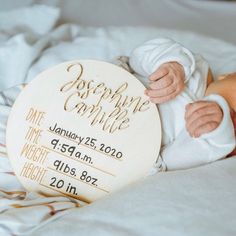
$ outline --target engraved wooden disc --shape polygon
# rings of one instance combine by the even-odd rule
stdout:
[[[91,60],[76,60],[60,64],[41,73],[25,87],[16,100],[13,107],[8,120],[6,138],[8,155],[16,175],[27,190],[52,196],[65,195],[87,202],[91,202],[117,190],[146,176],[158,157],[161,141],[161,128],[159,114],[156,106],[150,102],[144,94],[144,86],[131,74],[119,67],[106,62]]]

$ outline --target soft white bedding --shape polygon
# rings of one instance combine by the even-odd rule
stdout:
[[[6,89],[16,85],[28,82],[39,72],[53,65],[67,60],[89,58],[100,59],[110,61],[117,55],[128,55],[133,48],[145,40],[160,36],[168,36],[180,42],[190,49],[203,55],[209,62],[213,69],[215,75],[227,72],[236,71],[236,46],[213,38],[206,37],[190,32],[185,32],[153,28],[114,27],[106,28],[92,28],[75,25],[63,25],[56,28],[56,23],[60,16],[58,9],[41,6],[36,6],[28,8],[0,13],[0,90],[9,97],[2,102],[0,108],[0,218],[0,235],[103,235],[226,235],[234,235],[236,231],[236,209],[235,198],[236,158],[231,158],[198,168],[158,174],[148,178],[94,203],[80,208],[76,207],[80,203],[65,197],[57,198],[40,198],[25,191],[15,177],[6,155],[5,138],[6,119],[13,101],[21,87],[17,87],[8,93]],[[28,18],[20,17],[27,14]],[[44,24],[41,23],[44,18]]]
[[[79,0],[70,0],[69,1],[59,0],[0,0],[0,11],[14,8],[16,7],[29,5],[34,3],[51,5],[60,7],[61,11],[61,22],[71,22],[87,26],[94,26],[98,27],[105,26],[148,26],[161,27],[169,29],[188,30],[219,38],[236,44],[236,33],[235,29],[236,13],[236,1],[218,0],[148,0],[101,0],[97,1]]]
[[[34,236],[43,235],[48,231],[52,235],[77,235],[86,236],[90,235],[103,236],[135,236],[152,235],[197,236],[201,235],[218,236],[236,235],[236,221],[235,214],[236,210],[235,197],[236,158],[232,158],[227,160],[217,162],[210,165],[199,168],[183,171],[163,173],[150,177],[145,180],[140,182],[106,198],[92,204],[79,209],[72,209],[64,212],[58,215],[56,220],[44,226],[33,234]]]

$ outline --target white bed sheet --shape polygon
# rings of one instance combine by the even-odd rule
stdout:
[[[189,30],[197,33],[201,33],[210,36],[219,38],[236,44],[236,33],[235,29],[236,15],[236,1],[210,0],[140,0],[101,0],[97,1],[89,0],[70,0],[66,1],[62,0],[9,0],[8,1],[0,0],[0,11],[5,9],[10,9],[21,6],[29,5],[35,3],[42,3],[60,7],[62,15],[61,22],[71,22],[86,26],[143,26],[151,26],[171,29],[184,30]]]
[[[235,200],[236,158],[230,158],[205,166],[188,170],[163,173],[150,177],[90,205],[69,210],[74,206],[71,202],[65,202],[65,198],[59,199],[54,199],[58,204],[59,211],[54,215],[50,215],[45,209],[43,214],[39,203],[27,208],[6,208],[0,215],[0,231],[3,236],[12,234],[19,235],[97,235],[188,235],[192,236],[199,235],[236,235],[236,207]],[[55,29],[54,25],[59,17],[57,9],[47,8],[40,6],[24,9],[24,14],[31,16],[31,22],[18,17],[22,15],[22,10],[0,14],[0,28],[4,29],[0,35],[0,91],[21,83],[28,82],[39,72],[53,65],[63,61],[81,58],[90,58],[110,60],[119,55],[128,55],[133,48],[144,41],[159,36],[168,36],[173,38],[191,49],[204,55],[209,61],[216,75],[226,72],[236,71],[236,46],[213,38],[206,37],[193,33],[154,28],[136,28],[132,27],[110,28],[91,28],[72,25],[65,25]],[[0,185],[10,189],[19,185],[9,171],[3,174],[0,170],[1,178]],[[4,143],[5,121],[4,110],[0,110],[0,141]],[[0,159],[0,165],[2,169],[10,168],[6,159]],[[1,195],[0,203],[9,204],[16,199],[6,199]],[[40,23],[42,18],[45,19],[43,27]],[[46,198],[42,201],[53,201]],[[40,13],[40,17],[32,17]],[[8,186],[8,180],[12,185]]]
[[[119,192],[92,204],[79,209],[73,209],[58,215],[56,219],[30,235],[34,236],[45,235],[46,232],[50,232],[49,236],[66,235],[75,235],[86,236],[90,235],[99,236],[148,236],[152,235],[159,236],[198,236],[202,235],[215,236],[229,236],[236,235],[236,205],[235,201],[236,191],[235,185],[236,171],[236,158],[231,158],[226,160],[217,162],[206,166],[189,170],[163,173],[150,177]]]

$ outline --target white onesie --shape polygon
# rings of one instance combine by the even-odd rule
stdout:
[[[207,62],[199,55],[195,55],[186,48],[170,39],[164,38],[159,38],[147,42],[136,48],[131,54],[129,60],[130,67],[134,70],[135,74],[145,86],[147,86],[148,78],[160,65],[167,62],[176,61],[183,66],[185,73],[185,90],[174,99],[158,106],[162,124],[162,146],[160,154],[154,169],[150,171],[150,175],[161,170],[171,170],[188,168],[198,166],[204,164],[223,158],[233,150],[235,146],[235,141],[234,130],[227,102],[221,96],[217,95],[204,96],[207,84],[207,76],[209,67]],[[186,130],[184,117],[186,104],[196,101],[197,100],[205,100],[217,102],[221,107],[223,111],[223,119],[220,125],[212,132],[202,135],[198,138],[191,138]]]

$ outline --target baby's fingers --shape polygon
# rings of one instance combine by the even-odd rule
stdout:
[[[169,72],[168,68],[166,66],[162,66],[160,67],[152,74],[151,75],[149,78],[150,81],[155,81],[167,75]]]
[[[170,76],[167,75],[156,81],[152,81],[149,83],[149,87],[152,89],[163,89],[169,87],[173,82],[173,78],[174,77]]]
[[[197,120],[201,119],[201,117],[208,115],[214,115],[215,119],[216,117],[218,122],[221,119],[222,115],[222,113],[217,110],[210,104],[208,104],[208,105],[198,109],[190,115],[188,115],[188,110],[186,113],[185,118],[187,122],[189,125],[194,124]]]
[[[191,130],[188,130],[190,135],[195,138],[199,137],[204,134],[208,133],[216,129],[219,125],[219,123],[218,122],[213,120],[212,118],[211,120],[205,119],[209,121],[205,122],[203,119],[202,122],[198,122],[198,124],[194,124],[193,127],[188,128]]]
[[[198,117],[210,112],[211,113],[215,112],[217,108],[217,104],[213,103],[214,102],[204,101],[196,101],[196,102],[188,104],[186,107],[186,111],[185,118],[187,119],[192,116],[193,117],[197,118]],[[212,107],[213,105],[213,109]]]
[[[194,137],[198,137],[204,133],[207,133],[212,131],[218,127],[218,126],[221,122],[223,118],[223,113],[220,107],[217,103],[205,101],[199,101],[192,104],[187,105],[186,108],[185,118],[186,122],[186,128],[190,135]]]

